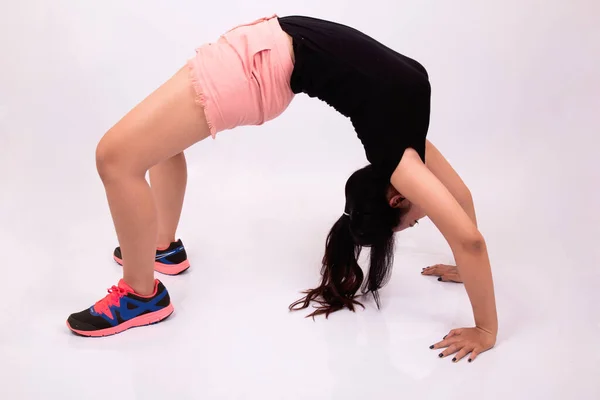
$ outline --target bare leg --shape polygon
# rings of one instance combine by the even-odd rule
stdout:
[[[152,294],[154,288],[154,261],[158,231],[157,204],[145,176],[150,168],[175,156],[193,144],[210,136],[203,109],[195,103],[195,93],[189,82],[189,72],[185,66],[169,80],[132,110],[127,115],[105,134],[98,146],[96,155],[98,171],[104,184],[109,205],[123,257],[123,279],[138,293],[144,295]]]
[[[185,156],[182,152],[158,164],[150,169],[150,179],[152,192],[157,210],[158,226],[158,232],[156,244],[157,248],[162,249],[167,248],[170,244],[176,240],[176,233],[182,210],[187,181],[187,168]]]

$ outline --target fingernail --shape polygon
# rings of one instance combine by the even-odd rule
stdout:
[[[443,353],[439,353],[441,354],[437,355],[441,358],[443,357]]]
[[[434,345],[432,345],[428,348],[431,349],[435,348],[434,347]]]
[[[436,280],[441,281],[442,281],[442,278],[440,277]]]
[[[456,360],[458,359],[454,358],[453,357],[452,362],[456,362]]]
[[[442,338],[445,339],[446,339],[447,335]]]
[[[470,364],[472,361],[472,359],[469,358],[468,361]]]

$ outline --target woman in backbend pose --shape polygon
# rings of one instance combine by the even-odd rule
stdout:
[[[160,322],[174,311],[164,284],[154,278],[154,270],[168,274],[177,274],[189,267],[183,243],[175,240],[186,184],[186,167],[183,151],[195,143],[220,132],[244,125],[260,125],[280,115],[298,92],[322,100],[350,119],[363,146],[370,164],[351,175],[345,186],[346,203],[343,214],[332,228],[327,238],[320,285],[289,308],[296,309],[307,308],[313,300],[321,305],[314,314],[326,314],[345,308],[354,310],[358,291],[364,283],[363,292],[373,294],[379,306],[377,292],[389,278],[393,255],[393,233],[412,225],[420,218],[428,216],[445,237],[453,252],[458,268],[445,271],[463,281],[472,305],[475,327],[453,330],[431,348],[444,348],[440,358],[456,353],[455,362],[470,353],[470,359],[496,345],[497,319],[492,276],[485,241],[478,229],[473,204],[468,189],[440,153],[426,140],[430,110],[430,86],[426,70],[417,62],[394,51],[355,29],[332,22],[301,16],[282,17],[273,16],[231,29],[215,42],[199,47],[195,56],[169,80],[144,100],[107,132],[98,145],[96,155],[99,174],[104,184],[120,247],[115,250],[114,257],[123,267],[123,278],[109,290],[109,294],[89,308],[69,316],[67,323],[72,332],[87,336],[103,336],[121,332],[131,327]],[[358,253],[363,246],[371,247],[370,266],[366,280],[357,262]],[[150,170],[150,186],[144,178]]]

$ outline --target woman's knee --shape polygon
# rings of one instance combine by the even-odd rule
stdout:
[[[104,183],[111,182],[125,177],[129,175],[136,175],[140,174],[143,176],[145,172],[144,168],[135,165],[135,156],[127,153],[127,146],[114,139],[109,131],[99,142],[96,149],[96,167],[99,175]]]
[[[99,175],[103,182],[111,179],[117,174],[119,159],[117,148],[108,141],[103,138],[98,144],[96,148],[96,167]]]

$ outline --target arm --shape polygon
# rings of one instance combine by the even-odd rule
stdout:
[[[476,328],[492,337],[491,343],[481,344],[482,338],[473,349],[461,348],[461,352],[470,352],[475,350],[484,351],[494,346],[498,326],[494,290],[490,264],[485,241],[474,222],[465,211],[449,190],[421,160],[416,152],[412,149],[407,149],[392,176],[391,181],[392,185],[410,201],[423,209],[445,238],[452,250],[472,306]],[[450,334],[447,339],[435,346],[441,347],[451,339]],[[461,335],[462,330],[457,330],[454,335]],[[470,332],[471,336],[480,334]],[[470,341],[469,347],[474,343]]]
[[[436,147],[427,139],[426,146],[426,165],[431,172],[439,179],[454,197],[477,227],[477,222],[473,199],[470,191],[459,175]],[[423,269],[422,274],[432,276],[438,276],[440,281],[462,283],[461,277],[456,267],[451,265],[438,264]]]
[[[470,191],[458,174],[437,148],[428,140],[426,142],[426,166],[440,181],[444,185],[457,201],[477,227],[476,215],[472,196]],[[411,227],[415,221],[425,217],[426,213],[419,207],[414,207],[407,213],[402,224],[394,231],[398,232]]]
[[[427,139],[426,146],[426,166],[444,185],[455,198],[472,221],[477,226],[476,216],[471,192],[458,174],[453,168],[447,160],[431,142]]]

